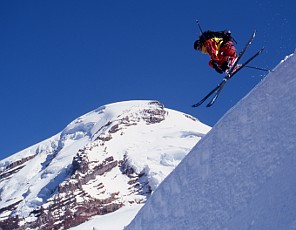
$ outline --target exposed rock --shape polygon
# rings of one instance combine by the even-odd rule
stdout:
[[[186,139],[183,134],[183,127],[178,129],[174,122],[168,122],[169,127],[164,127],[162,133],[157,135],[165,141],[166,145],[157,143],[158,139],[153,136],[159,132],[157,125],[167,118],[168,112],[163,105],[156,101],[132,103],[114,110],[104,106],[71,122],[63,131],[41,145],[29,150],[33,155],[14,162],[2,163],[0,174],[0,182],[2,186],[0,190],[0,200],[4,205],[0,209],[0,229],[17,229],[21,230],[28,229],[66,229],[80,224],[86,221],[94,215],[102,215],[113,212],[126,205],[142,203],[146,201],[155,186],[150,184],[152,176],[158,173],[147,175],[152,170],[147,163],[135,165],[131,156],[136,155],[135,159],[142,154],[150,154],[142,159],[151,158],[151,153],[157,156],[162,154],[167,155],[162,150],[174,153],[180,151],[182,156],[187,148],[189,152],[190,145],[181,147],[170,145],[169,141],[180,138],[182,142]],[[13,191],[15,181],[22,183],[22,191],[17,194]],[[182,123],[195,120],[188,116]],[[33,166],[30,170],[30,160],[35,157]],[[120,186],[111,186],[112,183],[118,183]],[[161,181],[163,174],[155,181]],[[35,187],[34,182],[42,184]],[[181,157],[177,153],[177,160]],[[155,148],[154,144],[160,145]],[[171,160],[175,161],[173,155]],[[185,117],[181,115],[181,120]],[[28,173],[28,178],[24,174]]]
[[[1,171],[0,169],[0,181],[2,180],[9,179],[10,176],[17,172],[25,166],[25,163],[35,157],[35,155],[31,155],[33,156],[26,157],[21,159],[22,160],[18,160],[14,162],[13,162],[7,166]]]

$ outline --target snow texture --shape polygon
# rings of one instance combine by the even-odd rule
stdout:
[[[244,98],[226,114],[213,128],[193,149],[156,190],[126,230],[163,229],[169,230],[178,229],[196,230],[201,229],[246,229],[259,230],[266,229],[273,230],[284,229],[288,230],[296,229],[296,185],[295,181],[296,175],[296,103],[296,55],[294,54],[284,60],[261,82]]]

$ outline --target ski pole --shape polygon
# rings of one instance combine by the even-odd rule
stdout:
[[[250,66],[245,66],[245,67],[259,70],[269,72],[274,72],[274,70],[267,69],[258,67]]]
[[[199,20],[196,20],[196,22],[198,26],[201,33],[202,35],[203,33],[203,31],[200,25]]]

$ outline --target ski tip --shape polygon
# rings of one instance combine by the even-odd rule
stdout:
[[[205,106],[207,107],[211,107],[214,103],[216,101],[217,97],[216,96]]]
[[[211,102],[207,104],[206,107],[208,107],[208,108],[212,106],[214,104]]]

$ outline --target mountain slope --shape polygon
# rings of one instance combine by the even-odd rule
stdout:
[[[146,203],[126,230],[142,229],[229,229],[296,229],[296,185],[295,181],[296,173],[296,144],[295,140],[296,134],[296,106],[295,102],[296,94],[296,55],[294,54],[284,61],[244,98],[226,114],[208,134],[205,138],[200,141],[169,176],[161,184]]]
[[[0,161],[0,229],[23,229],[27,228],[52,229],[63,229],[80,224],[94,216],[113,212],[125,206],[142,204],[151,193],[185,156],[197,142],[211,129],[191,116],[165,108],[157,101],[129,101],[103,106],[71,122],[64,130],[53,137]]]

